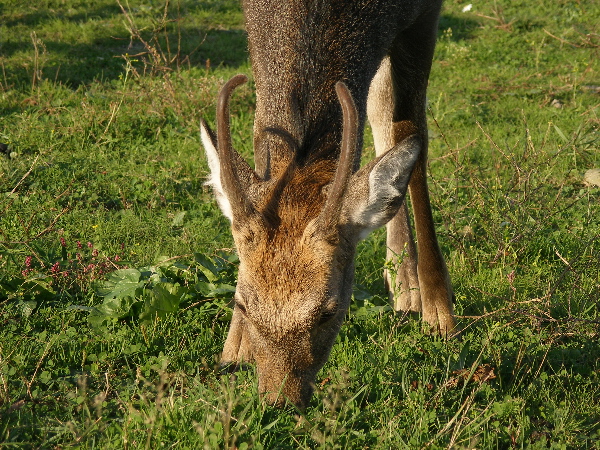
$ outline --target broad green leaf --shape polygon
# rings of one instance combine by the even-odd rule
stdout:
[[[353,288],[353,298],[356,300],[365,301],[363,300],[371,299],[374,295],[365,288],[365,287],[358,284],[355,284]]]
[[[161,317],[168,313],[178,312],[180,303],[185,297],[187,293],[187,289],[181,286],[168,283],[158,283],[152,287],[145,299],[143,310],[140,314],[140,320],[145,321],[151,320],[157,315]]]
[[[202,254],[196,253],[195,255],[195,259],[201,272],[204,274],[207,279],[207,281],[211,282],[215,281],[218,277],[218,270],[211,260],[206,256]]]
[[[220,284],[215,287],[211,293],[214,296],[219,296],[228,294],[233,293],[235,293],[236,289],[236,287],[228,284]]]
[[[128,294],[127,296],[121,297],[109,298],[105,299],[103,303],[95,308],[96,311],[106,316],[117,319],[119,318],[126,317],[130,312],[133,305],[140,300],[136,300],[135,295],[129,296]]]
[[[107,298],[107,299],[114,298],[135,297],[135,290],[143,284],[140,283],[141,273],[138,269],[121,269],[111,273],[107,276],[107,280],[100,289],[97,290],[96,295]]]
[[[24,281],[27,283],[35,284],[35,285],[40,288],[47,293],[54,294],[55,292],[51,285],[51,278],[41,274],[35,276]]]
[[[221,296],[232,293],[235,293],[236,287],[228,284],[222,284],[216,285],[212,283],[199,282],[194,285],[195,291],[199,293],[204,297],[208,298]]]
[[[35,301],[29,300],[31,301],[25,301],[19,302],[19,305],[21,309],[22,314],[26,317],[29,317],[37,306],[37,302]]]

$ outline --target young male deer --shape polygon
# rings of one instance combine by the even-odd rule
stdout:
[[[217,136],[202,122],[202,138],[211,171],[210,181],[222,211],[230,220],[240,263],[233,315],[222,357],[222,364],[256,363],[260,390],[269,403],[281,406],[287,399],[301,408],[309,404],[316,375],[327,359],[351,300],[356,244],[371,231],[387,223],[389,258],[404,255],[396,277],[386,274],[395,310],[422,312],[424,320],[444,335],[455,327],[450,280],[436,238],[426,183],[427,134],[425,96],[435,43],[440,0],[243,0],[257,100],[254,130],[255,170],[232,148],[229,127],[229,99],[233,90],[247,79],[242,74],[231,79],[220,91],[217,109]],[[373,130],[377,158],[358,171],[364,123],[367,115]],[[418,246],[418,265],[404,197],[409,181]]]

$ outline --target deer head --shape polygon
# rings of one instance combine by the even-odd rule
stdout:
[[[231,222],[232,232],[240,263],[233,319],[223,357],[223,363],[255,362],[258,374],[259,390],[271,404],[280,406],[288,400],[300,407],[306,406],[310,400],[317,373],[325,363],[347,312],[352,292],[355,252],[358,241],[392,218],[402,204],[410,176],[421,147],[421,139],[413,135],[354,173],[360,120],[352,97],[345,83],[339,82],[334,86],[342,109],[342,137],[338,160],[328,159],[299,163],[291,152],[283,170],[268,172],[270,176],[261,178],[232,147],[229,126],[229,100],[233,90],[247,80],[244,75],[236,75],[221,89],[217,109],[217,137],[202,121],[201,133],[211,172],[208,183],[212,186],[221,209]]]

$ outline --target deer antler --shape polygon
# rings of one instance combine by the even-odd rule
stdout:
[[[322,211],[319,216],[319,220],[322,226],[327,230],[331,230],[337,225],[340,218],[343,201],[351,175],[352,175],[357,146],[358,122],[358,114],[351,94],[344,82],[338,81],[335,86],[337,95],[341,105],[343,114],[343,131],[341,144],[340,157],[330,192]]]
[[[238,220],[251,214],[254,210],[252,205],[242,187],[236,168],[236,161],[239,157],[233,148],[231,140],[229,116],[229,100],[234,89],[248,81],[247,75],[239,74],[230,79],[223,87],[220,92],[217,105],[217,145],[219,156],[223,187],[231,206],[233,217]]]

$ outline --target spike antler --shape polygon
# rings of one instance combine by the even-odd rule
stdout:
[[[319,216],[319,221],[325,230],[332,230],[338,223],[340,218],[343,201],[353,169],[357,149],[358,119],[358,114],[351,94],[344,82],[338,81],[335,86],[337,95],[341,105],[343,114],[343,131],[341,144],[340,157],[330,192],[322,211]]]
[[[219,157],[223,187],[230,203],[234,220],[246,217],[255,210],[243,189],[236,168],[236,159],[239,158],[232,146],[230,130],[229,111],[229,100],[234,89],[248,81],[247,75],[239,74],[230,79],[223,87],[220,92],[217,105],[217,145]]]

